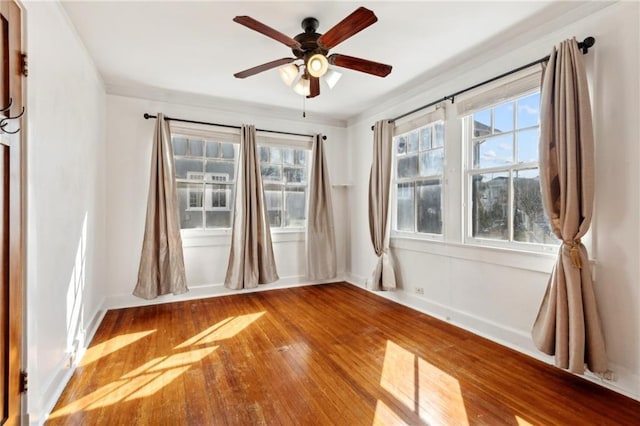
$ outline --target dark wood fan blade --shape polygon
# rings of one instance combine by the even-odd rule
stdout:
[[[260,22],[248,16],[237,16],[232,20],[264,35],[282,43],[293,49],[300,49],[301,47],[300,43],[292,38]]]
[[[284,65],[288,64],[296,60],[296,58],[282,58],[277,60],[276,60],[242,71],[234,74],[234,77],[239,78],[245,78],[259,73],[264,71]]]
[[[320,93],[320,81],[318,77],[316,77],[310,76],[310,95],[306,97],[309,98],[313,98],[319,95]]]
[[[317,41],[318,45],[323,48],[328,50],[334,47],[343,41],[352,36],[376,22],[377,18],[372,11],[363,7],[360,7],[352,13],[319,37]]]
[[[355,57],[339,54],[333,54],[328,57],[329,63],[337,66],[354,70],[382,77],[386,77],[392,70],[392,66]]]

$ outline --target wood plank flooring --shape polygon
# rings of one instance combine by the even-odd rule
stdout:
[[[467,425],[631,425],[640,423],[640,403],[603,388],[453,326],[344,283],[337,283],[108,311],[82,361],[49,418],[48,425]]]

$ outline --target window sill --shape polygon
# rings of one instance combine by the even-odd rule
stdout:
[[[556,252],[552,253],[519,250],[510,248],[482,246],[477,244],[449,242],[440,240],[409,237],[402,237],[396,236],[391,239],[390,245],[392,249],[405,250],[434,255],[503,266],[543,273],[551,272],[556,256]]]
[[[232,233],[231,229],[223,229],[219,230],[181,230],[181,237],[184,248],[201,247],[230,246]],[[285,229],[273,228],[271,234],[273,244],[292,242],[299,242],[305,240],[305,228]]]

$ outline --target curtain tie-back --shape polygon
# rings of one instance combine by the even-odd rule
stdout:
[[[581,238],[570,240],[564,240],[563,243],[570,246],[570,257],[574,268],[581,269],[582,265],[580,257],[579,246],[581,243]]]

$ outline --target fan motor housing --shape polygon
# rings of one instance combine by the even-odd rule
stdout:
[[[298,49],[292,49],[293,54],[298,58],[304,58],[311,54],[320,53],[324,55],[328,54],[328,50],[320,48],[317,41],[321,34],[317,33],[316,30],[318,28],[319,22],[316,18],[308,17],[302,21],[301,26],[305,32],[296,35],[293,39],[299,42],[302,48]]]

